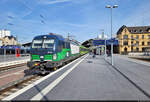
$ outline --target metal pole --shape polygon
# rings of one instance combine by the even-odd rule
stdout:
[[[113,62],[113,41],[111,44],[111,64],[114,65]],[[112,6],[111,8],[111,40],[112,38]]]
[[[106,59],[106,55],[107,57],[106,51],[107,47],[106,49],[106,38],[105,41],[105,61]]]
[[[15,58],[18,57],[16,56],[17,52],[16,48],[15,47]]]

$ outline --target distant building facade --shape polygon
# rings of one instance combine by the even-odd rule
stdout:
[[[2,39],[0,39],[0,46],[2,46]]]
[[[11,32],[9,30],[3,29],[5,30],[0,30],[0,38],[2,38],[6,36],[11,36]]]
[[[16,37],[12,36],[10,31],[5,29],[4,30],[0,30],[0,46],[13,45],[17,45],[17,41]]]
[[[12,36],[6,36],[2,38],[2,46],[11,45],[17,45],[17,42],[16,37]]]
[[[119,41],[119,53],[122,54],[126,54],[130,52],[144,52],[149,50],[150,48],[150,26],[142,26],[128,27],[124,25],[118,30],[117,35],[117,37]]]

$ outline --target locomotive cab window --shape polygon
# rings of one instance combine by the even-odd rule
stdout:
[[[54,39],[44,39],[43,44],[43,48],[53,48],[54,44]]]
[[[42,46],[42,40],[33,40],[32,48],[41,48]]]

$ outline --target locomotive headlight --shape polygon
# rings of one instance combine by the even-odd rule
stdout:
[[[57,55],[55,53],[53,56],[54,61],[55,60],[57,59]]]
[[[53,51],[57,50],[56,49],[55,45],[54,44]]]
[[[40,56],[40,58],[44,58],[44,56]]]

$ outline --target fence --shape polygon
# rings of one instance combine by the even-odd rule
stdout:
[[[15,55],[16,53],[16,49],[10,49],[0,48],[0,55]],[[19,53],[22,54],[29,54],[30,52],[30,50],[28,49],[19,49]]]
[[[12,49],[0,48],[0,62],[4,62],[18,60],[29,59],[30,57],[29,52],[30,54],[30,50],[28,49],[19,49],[19,53],[20,55],[18,58],[16,55],[16,49]]]

